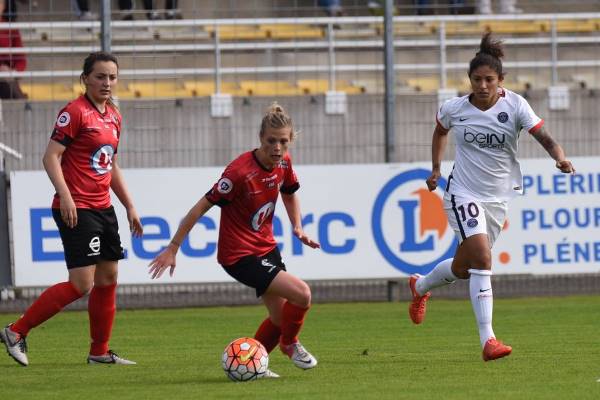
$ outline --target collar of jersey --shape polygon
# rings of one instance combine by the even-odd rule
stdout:
[[[84,95],[83,95],[90,104],[102,117],[106,116],[106,115],[108,111],[108,102],[107,104],[104,113],[100,112],[100,111],[94,103],[88,96],[86,92]]]
[[[269,169],[267,168],[261,163],[256,155],[256,153],[258,149],[254,149],[252,152],[252,155],[255,161],[261,169],[262,169],[267,172],[272,172],[274,168],[273,169]]]

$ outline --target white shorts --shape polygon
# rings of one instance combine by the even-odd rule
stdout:
[[[504,225],[507,213],[507,201],[489,202],[483,202],[475,200],[471,198],[457,196],[446,192],[444,195],[444,208],[446,212],[449,224],[455,232],[458,238],[459,243],[471,236],[478,234],[487,234],[489,242],[490,248],[492,248]]]

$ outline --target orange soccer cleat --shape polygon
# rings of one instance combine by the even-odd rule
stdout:
[[[482,354],[483,360],[488,361],[498,359],[509,355],[512,351],[512,347],[504,344],[500,341],[492,337],[486,341]]]
[[[415,286],[419,275],[414,275],[409,278],[409,286],[413,297],[412,301],[409,305],[409,314],[411,319],[414,324],[419,324],[423,322],[425,316],[426,310],[426,303],[430,296],[432,295],[428,292],[422,296],[417,293]]]

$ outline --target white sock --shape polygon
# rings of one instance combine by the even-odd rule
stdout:
[[[419,278],[416,283],[415,287],[417,292],[422,295],[435,288],[453,283],[458,279],[453,273],[451,269],[453,258],[449,258],[438,263],[434,269],[428,274]]]
[[[469,269],[470,277],[470,295],[473,308],[478,325],[481,345],[483,347],[488,339],[495,337],[492,327],[493,297],[493,293],[491,283],[491,278],[492,272],[488,270]]]

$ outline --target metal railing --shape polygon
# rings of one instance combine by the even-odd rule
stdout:
[[[16,150],[0,142],[0,172],[4,172],[4,164],[5,154],[6,154],[16,159],[22,159],[22,154]]]
[[[124,78],[172,77],[186,76],[199,77],[213,77],[218,86],[222,76],[253,75],[258,77],[278,73],[328,73],[331,84],[335,86],[335,74],[346,72],[381,72],[384,68],[383,63],[336,63],[336,53],[349,50],[382,52],[384,42],[375,27],[383,24],[383,17],[344,17],[340,18],[322,18],[196,19],[169,21],[112,21],[110,27],[113,33],[112,51],[118,54],[203,53],[212,55],[213,67],[141,68],[135,69],[125,68],[119,72]],[[458,36],[447,33],[449,24],[462,24],[486,22],[546,22],[549,30],[514,36],[500,35],[507,46],[532,46],[538,50],[547,46],[549,56],[545,59],[509,61],[504,64],[508,68],[549,70],[552,84],[559,82],[558,70],[565,68],[600,68],[600,59],[595,55],[587,59],[559,59],[559,46],[600,44],[600,28],[586,34],[571,32],[561,35],[558,28],[559,21],[600,21],[600,13],[566,13],[562,14],[480,15],[450,16],[397,16],[393,20],[396,27],[408,24],[430,27],[430,34],[420,33],[426,38],[408,38],[409,34],[395,35],[394,49],[435,49],[439,57],[432,62],[396,63],[395,72],[422,72],[438,74],[441,88],[447,87],[449,71],[464,70],[465,62],[448,62],[448,53],[460,48],[477,47],[480,37],[473,32]],[[31,32],[66,30],[89,30],[96,43],[81,45],[56,46],[45,41],[42,45],[0,49],[0,54],[21,53],[29,55],[46,55],[56,57],[62,55],[82,54],[101,49],[97,37],[101,27],[100,22],[23,22],[0,25]],[[256,51],[319,51],[326,56],[327,64],[313,64],[251,66],[223,65],[222,54]],[[321,39],[267,40],[223,40],[220,32],[231,27],[248,27],[261,25],[280,26],[286,25],[319,27],[324,32]],[[80,71],[67,69],[53,70],[38,69],[20,72],[0,72],[0,78],[15,77],[34,79],[45,78],[78,78]],[[170,31],[168,43],[153,39],[158,31]],[[138,41],[155,40],[151,43],[121,44],[118,38],[129,37]],[[150,31],[149,40],[135,33],[145,29]],[[182,31],[182,27],[191,30],[187,38]],[[361,33],[352,38],[352,33],[361,27]],[[360,38],[365,35],[365,26],[372,37]],[[178,34],[181,42],[193,40],[193,44],[178,42]],[[207,36],[205,28],[210,28],[211,34]],[[340,26],[344,29],[333,29]]]

